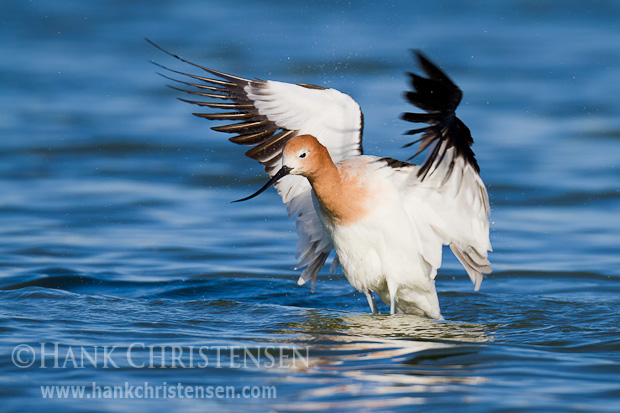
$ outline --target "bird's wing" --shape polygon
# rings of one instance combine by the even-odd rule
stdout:
[[[479,168],[471,147],[473,140],[467,126],[455,115],[455,111],[462,98],[462,91],[436,66],[420,53],[416,52],[420,67],[428,77],[410,74],[413,90],[406,93],[408,101],[427,113],[406,113],[402,116],[406,121],[426,123],[426,127],[410,130],[407,134],[422,133],[421,139],[405,145],[421,142],[416,155],[428,148],[430,154],[420,167],[411,167],[406,179],[406,194],[408,207],[422,225],[429,226],[442,243],[448,245],[466,270],[477,291],[484,275],[492,272],[487,252],[492,250],[489,237],[489,221],[490,208],[486,188],[479,175]],[[428,252],[432,266],[437,269],[442,258],[435,253]]]
[[[216,113],[195,113],[196,116],[211,120],[232,121],[236,123],[212,127],[216,131],[236,134],[228,140],[237,144],[251,146],[246,155],[262,164],[269,175],[273,176],[281,167],[282,149],[287,141],[298,134],[310,134],[316,137],[328,150],[334,162],[362,153],[362,141],[363,117],[359,105],[349,96],[334,89],[306,84],[290,84],[276,81],[250,80],[213,70],[188,61],[163,49],[150,41],[153,45],[176,59],[200,69],[215,77],[206,77],[170,69],[156,63],[159,67],[183,77],[187,80],[165,77],[181,85],[169,87],[198,97],[202,100],[179,99],[185,102],[216,110]],[[290,175],[281,179],[274,185],[287,207],[289,218],[296,218],[298,241],[297,248],[298,268],[305,268],[298,282],[300,286],[311,279],[313,288],[319,271],[333,247],[314,208],[311,195],[311,186],[304,177]]]

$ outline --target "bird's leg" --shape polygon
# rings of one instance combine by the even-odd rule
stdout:
[[[372,314],[377,314],[379,313],[377,305],[374,297],[371,291],[369,290],[365,290],[364,292],[368,301]]]
[[[396,314],[397,310],[395,303],[395,294],[391,294],[390,305],[390,314]]]

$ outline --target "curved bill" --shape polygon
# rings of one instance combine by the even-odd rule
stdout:
[[[266,184],[253,194],[247,197],[233,201],[231,202],[233,203],[245,201],[253,198],[259,195],[280,179],[285,176],[289,174],[292,168],[285,166],[283,166]]]

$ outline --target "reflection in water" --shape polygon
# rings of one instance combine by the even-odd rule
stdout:
[[[288,333],[301,333],[303,344],[310,346],[310,366],[289,379],[300,385],[308,383],[307,390],[300,394],[299,403],[273,406],[279,410],[310,411],[322,409],[334,409],[381,408],[424,403],[429,393],[451,392],[463,386],[474,386],[485,382],[484,378],[476,373],[473,363],[466,361],[485,347],[483,343],[493,341],[493,337],[484,326],[432,320],[411,315],[395,315],[327,314],[323,311],[312,311],[300,320],[286,323],[285,327]]]
[[[446,341],[453,340],[467,342],[480,342],[489,341],[493,338],[487,334],[482,326],[473,324],[467,324],[444,321],[439,321],[406,314],[388,315],[352,314],[341,317],[343,321],[347,326],[347,334],[363,337],[367,336],[377,338],[411,340],[419,340]]]

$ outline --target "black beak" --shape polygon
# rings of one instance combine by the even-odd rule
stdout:
[[[245,201],[253,198],[259,195],[280,179],[285,176],[289,174],[292,168],[285,166],[283,166],[266,184],[253,194],[247,197],[233,201],[231,202],[233,203]]]

